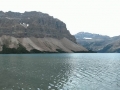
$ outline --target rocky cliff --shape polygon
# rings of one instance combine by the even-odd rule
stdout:
[[[75,40],[74,36],[72,36],[66,28],[66,24],[61,21],[52,17],[47,14],[42,14],[44,13],[34,11],[32,12],[19,13],[11,12],[10,11],[5,13],[1,11],[0,14],[0,35],[8,35],[16,37],[28,37],[32,36],[40,38],[47,37],[51,37],[55,38],[60,39],[64,37],[65,37],[74,42],[76,42],[76,40]]]
[[[65,23],[46,14],[39,12],[34,11],[30,12],[26,12],[22,13],[14,12],[8,11],[10,12],[4,12],[0,11],[0,49],[1,53],[6,50],[7,50],[7,52],[11,51],[11,49],[16,52],[16,49],[18,52],[19,47],[22,47],[22,50],[26,49],[25,53],[26,52],[64,52],[71,52],[82,51],[86,51],[88,50],[81,46],[76,44],[76,40],[74,36],[73,37],[67,29]]]

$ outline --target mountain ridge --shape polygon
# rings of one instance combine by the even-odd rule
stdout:
[[[75,35],[77,42],[78,43],[85,47],[89,50],[96,51],[94,52],[109,53],[118,52],[119,54],[120,50],[120,42],[119,44],[120,40],[120,36],[116,36],[112,37],[105,35],[96,34],[85,32],[80,32],[76,34]],[[84,37],[88,37],[85,39]],[[92,39],[87,39],[88,38],[90,38]]]

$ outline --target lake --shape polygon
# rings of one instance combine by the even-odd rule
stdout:
[[[0,90],[120,90],[120,54],[116,53],[108,53],[104,54],[100,53],[79,53],[75,54],[69,53],[71,54],[0,54]]]

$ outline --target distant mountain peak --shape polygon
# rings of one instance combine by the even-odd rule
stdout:
[[[102,38],[107,39],[111,38],[110,37],[106,35],[94,34],[95,33],[84,32],[80,32],[76,34],[75,35],[76,38],[81,38],[82,40],[85,36],[86,37],[94,39],[104,39]]]
[[[75,35],[77,42],[78,43],[84,46],[85,47],[89,50],[90,50],[98,52],[120,52],[120,36],[108,37],[110,36],[104,35],[96,34],[85,32],[80,32]]]

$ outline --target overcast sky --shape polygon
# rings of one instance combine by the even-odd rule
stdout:
[[[72,33],[70,34],[75,34],[82,31],[87,32],[95,33],[112,36],[119,35],[120,35],[120,0],[0,0],[0,10],[5,11],[5,12],[8,11],[22,12],[27,11],[40,11],[44,13],[48,13],[48,14],[57,18],[66,23],[67,27],[67,29]]]

